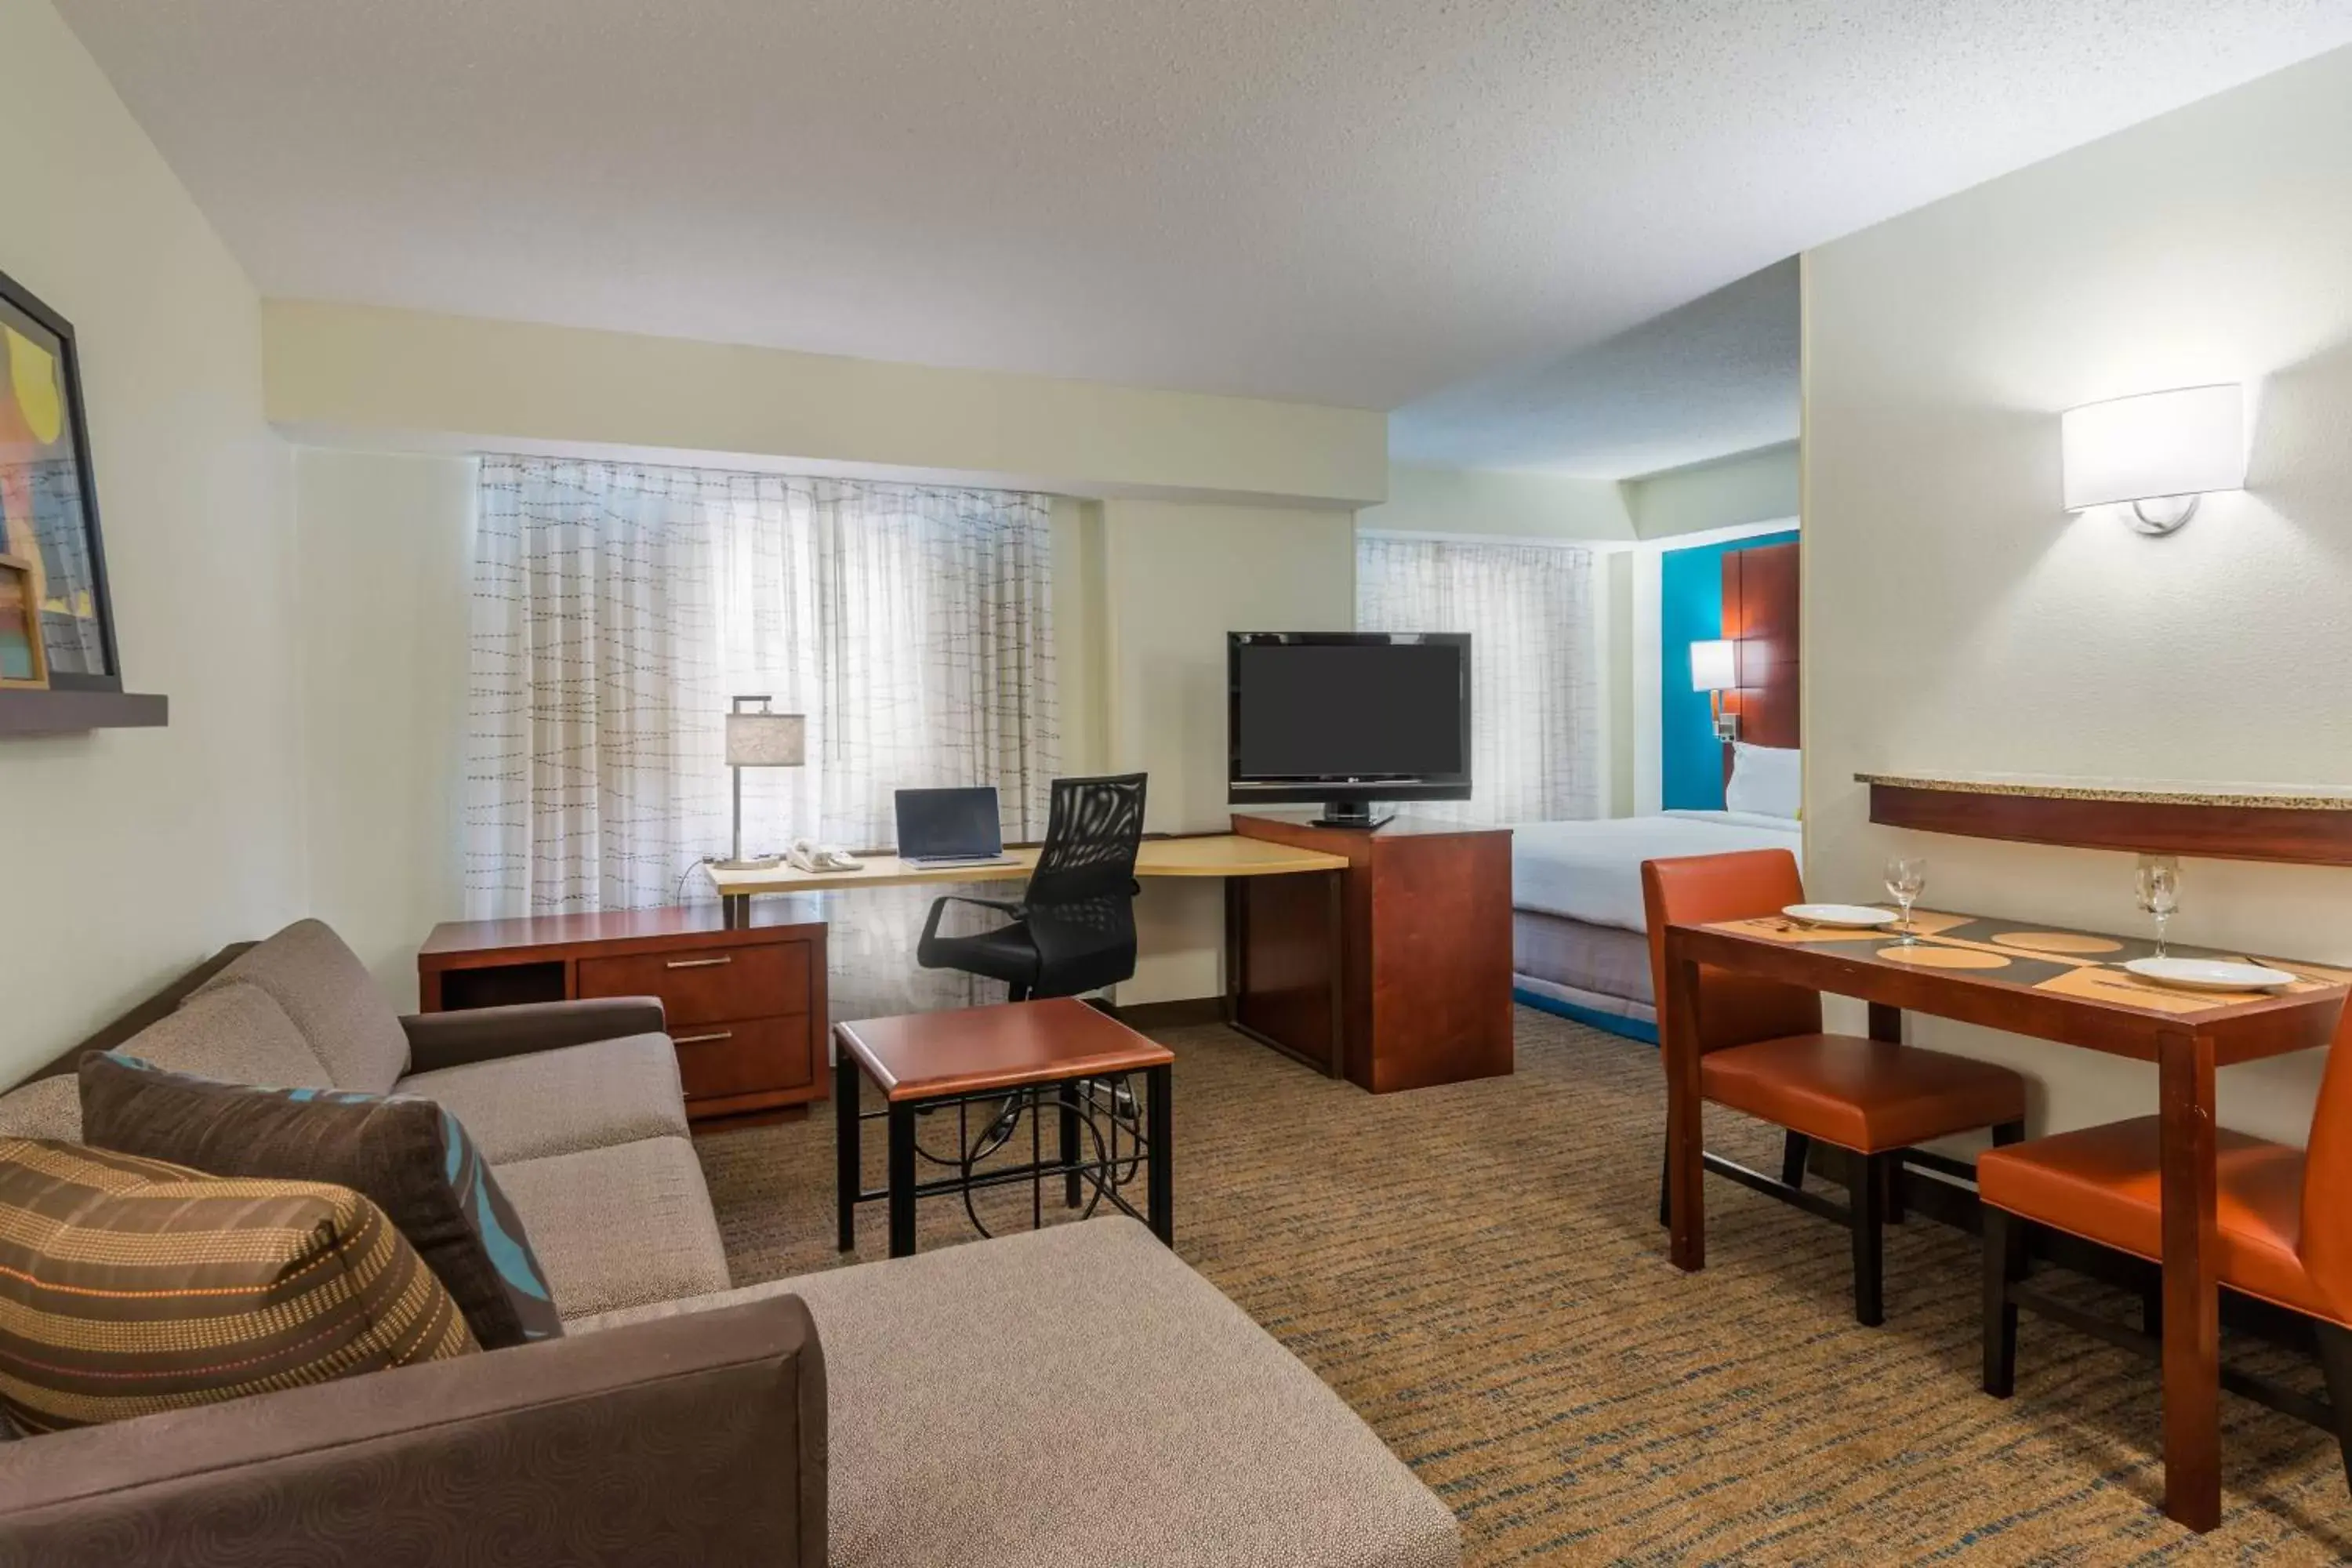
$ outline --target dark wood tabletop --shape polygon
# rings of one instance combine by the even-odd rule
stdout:
[[[1174,1053],[1081,1000],[1064,998],[840,1023],[834,1029],[837,1047],[856,1058],[867,1075],[893,1102],[1011,1089],[1033,1084],[1138,1071],[1172,1065]]]
[[[2169,955],[2252,962],[2299,976],[2295,985],[2276,993],[2199,994],[2164,986],[2132,976],[2121,965],[2154,952],[2153,941],[2013,919],[1955,914],[1916,910],[1917,942],[1906,950],[1895,931],[1811,929],[1781,916],[1677,929],[1688,957],[1811,988],[2147,1061],[2158,1059],[2156,1022],[2183,1024],[2212,1036],[2221,1066],[2326,1045],[2352,983],[2352,971],[2252,952],[2168,943]]]

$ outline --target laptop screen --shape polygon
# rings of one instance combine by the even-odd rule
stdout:
[[[1002,854],[998,791],[993,787],[905,789],[895,792],[898,854],[905,858],[992,858]]]

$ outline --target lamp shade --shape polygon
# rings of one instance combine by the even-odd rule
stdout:
[[[2243,488],[2248,463],[2242,387],[2224,383],[2137,395],[2076,407],[2061,415],[2063,506],[2070,512],[2105,504],[2189,496]]]
[[[1717,691],[1734,689],[1738,687],[1735,643],[1728,640],[1693,641],[1689,646],[1692,683],[1694,691]]]
[[[726,762],[730,767],[798,766],[804,763],[805,723],[803,715],[754,711],[726,714]]]

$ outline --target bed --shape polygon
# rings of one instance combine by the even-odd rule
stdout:
[[[1633,1037],[1655,1041],[1655,1016],[1639,868],[1647,859],[1761,848],[1801,849],[1801,828],[1795,819],[1743,811],[1685,810],[1627,818],[1538,823],[1516,826],[1513,838],[1514,990],[1520,1002]]]

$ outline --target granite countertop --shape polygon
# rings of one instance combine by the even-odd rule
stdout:
[[[2131,784],[2109,781],[2048,779],[1991,775],[1976,777],[1857,773],[1857,783],[1948,793],[2009,795],[2050,799],[2200,806],[2319,811],[2352,811],[2352,790],[2314,787],[2206,784]]]

